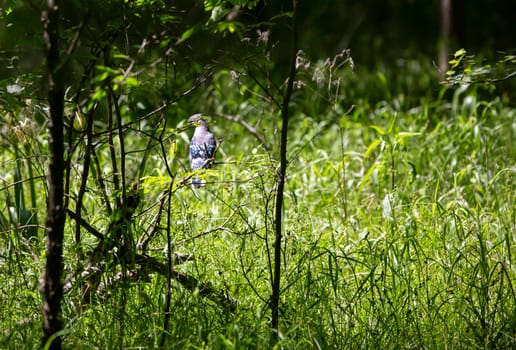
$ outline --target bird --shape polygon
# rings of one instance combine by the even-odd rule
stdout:
[[[189,151],[190,167],[192,171],[211,168],[215,153],[216,147],[216,141],[214,136],[210,130],[207,122],[203,114],[193,114],[188,120],[188,122],[196,126],[195,130],[190,142]],[[196,175],[192,180],[192,184],[195,189],[203,186],[203,181]]]

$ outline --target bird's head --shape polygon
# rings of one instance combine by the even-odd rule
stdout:
[[[208,117],[205,115],[201,113],[197,113],[199,114],[195,114],[189,117],[188,122],[189,123],[198,126],[200,125],[207,126],[207,121]]]

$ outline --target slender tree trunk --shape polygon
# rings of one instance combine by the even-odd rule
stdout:
[[[448,70],[448,61],[452,52],[462,47],[463,47],[465,38],[464,27],[464,9],[465,5],[464,0],[440,0],[441,14],[441,30],[439,44],[439,67],[441,74],[441,79],[445,78],[446,71]]]
[[[439,53],[439,68],[441,76],[441,80],[445,78],[446,71],[448,70],[448,59],[450,48],[450,43],[452,32],[452,20],[453,16],[452,11],[452,0],[441,0],[441,35]]]
[[[61,60],[58,44],[59,34],[59,0],[47,0],[47,8],[42,15],[44,30],[43,36],[45,48],[48,74],[48,99],[50,110],[50,119],[48,124],[49,134],[50,158],[48,173],[48,190],[46,226],[47,230],[47,242],[46,263],[42,278],[43,308],[43,345],[51,340],[50,349],[61,349],[62,345],[61,337],[56,335],[62,328],[61,313],[62,283],[61,278],[63,266],[62,256],[65,216],[63,204],[64,192],[64,148],[63,125],[64,89],[63,87]]]
[[[297,42],[297,0],[293,0],[292,40],[291,54],[289,68],[289,75],[285,93],[283,97],[281,112],[282,121],[280,147],[280,167],[277,182],[277,187],[275,207],[275,231],[274,254],[274,265],[271,301],[270,305],[272,314],[271,322],[272,332],[272,344],[276,343],[279,335],[279,302],[281,286],[280,282],[281,274],[281,256],[282,234],[282,218],[284,187],[286,175],[287,161],[286,157],[289,115],[289,106],[292,93],[296,70]]]

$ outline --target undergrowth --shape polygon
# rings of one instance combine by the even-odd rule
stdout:
[[[288,166],[285,199],[280,338],[276,348],[488,349],[514,347],[516,343],[515,244],[513,234],[516,230],[515,160],[516,112],[498,98],[481,102],[471,86],[448,100],[441,95],[421,100],[421,104],[407,108],[402,95],[372,105],[357,105],[349,112],[330,110],[325,117],[311,115],[310,105],[299,104],[289,134]],[[159,228],[146,253],[164,260],[168,249],[192,257],[175,268],[209,284],[237,302],[233,309],[173,282],[167,345],[171,348],[206,349],[264,349],[269,343],[270,252],[272,248],[272,222],[275,156],[238,125],[215,116],[213,131],[221,140],[214,172],[207,174],[207,185],[197,190],[180,186],[172,193],[169,217]],[[31,225],[44,217],[46,142],[41,126],[32,122],[35,111],[29,108],[16,116],[2,110],[2,137],[0,145],[1,180],[0,229],[0,268],[3,280],[0,286],[1,324],[0,348],[38,348],[40,339],[41,305],[37,282],[44,262],[43,227]],[[82,307],[80,289],[73,286],[65,295],[63,310],[65,347],[80,349],[157,348],[162,331],[167,281],[163,275],[149,273],[144,279],[115,286],[89,305]],[[149,158],[142,174],[155,179],[144,191],[132,228],[135,237],[149,237],[148,229],[156,218],[165,189],[160,179],[166,176],[165,161],[158,151]],[[84,232],[80,248],[74,242],[75,222],[67,220],[65,257],[67,278],[79,269],[75,255],[93,248],[96,238]],[[263,109],[242,101],[228,107],[252,120],[263,120],[260,131],[272,145],[276,140],[275,125],[264,122],[272,119]],[[88,189],[83,214],[100,232],[109,221],[97,188]],[[162,142],[175,153],[171,158],[179,178],[186,173],[188,131],[178,125],[172,142]],[[134,149],[143,148],[147,140],[135,138],[128,147]],[[80,177],[82,164],[72,164],[72,176]],[[106,284],[116,276],[117,269],[103,278]],[[140,160],[137,152],[128,162]],[[172,238],[168,247],[166,229]]]

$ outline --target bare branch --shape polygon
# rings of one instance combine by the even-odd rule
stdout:
[[[267,151],[271,151],[271,146],[268,144],[263,135],[260,134],[257,129],[249,124],[244,120],[238,116],[228,115],[228,114],[219,115],[227,120],[234,122],[242,126],[261,143]]]

